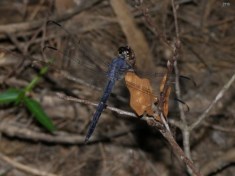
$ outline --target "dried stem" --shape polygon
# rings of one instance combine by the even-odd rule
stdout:
[[[22,164],[6,156],[1,153],[0,154],[0,159],[8,163],[14,167],[18,169],[28,173],[31,174],[39,176],[59,176],[55,174],[54,174],[39,170],[35,168],[33,168],[24,164]]]
[[[74,101],[72,102],[82,103],[87,105],[98,106],[98,104],[96,103],[91,102],[87,100],[76,98],[69,96],[64,95],[60,93],[57,93],[58,97],[64,99],[68,101]],[[124,115],[137,118],[137,117],[134,113],[126,111],[116,108],[108,106],[105,108],[108,109],[117,113],[121,115]]]
[[[180,147],[176,142],[174,138],[171,133],[167,130],[159,128],[158,129],[159,125],[160,124],[156,124],[159,122],[154,122],[156,123],[151,125],[156,127],[157,127],[157,128],[169,143],[171,145],[174,152],[179,158],[185,162],[187,166],[191,169],[196,176],[201,176],[200,172],[198,170],[194,165],[191,160],[187,157]]]
[[[223,96],[225,93],[230,87],[235,80],[235,72],[230,79],[224,86],[220,91],[212,102],[209,106],[199,117],[197,121],[193,123],[190,127],[190,130],[192,130],[199,126],[207,116],[211,110],[215,105]]]
[[[45,20],[43,19],[39,19],[41,20],[30,21],[28,22],[16,23],[4,25],[0,25],[0,33],[7,33],[5,32],[11,33],[15,33],[19,31],[22,31],[31,30],[39,27],[42,26]],[[87,9],[100,2],[102,1],[100,0],[90,0],[88,1],[83,1],[85,2],[80,4],[82,5],[77,6],[73,9],[68,10],[67,12],[60,16],[56,16],[56,15],[51,18],[51,20],[59,22],[64,21],[73,17],[73,16],[78,14]]]
[[[235,159],[235,149],[233,149],[235,148],[231,149],[225,152],[221,155],[218,157],[217,157],[209,162],[205,164],[201,170],[201,172],[205,175],[218,175],[216,174],[212,174],[214,173],[218,171],[218,170],[227,166],[232,163],[234,163]]]

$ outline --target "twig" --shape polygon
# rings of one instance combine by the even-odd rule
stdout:
[[[56,135],[47,134],[42,132],[38,132],[31,130],[27,128],[21,128],[11,124],[5,122],[1,122],[0,125],[0,132],[7,135],[8,136],[15,137],[32,140],[33,141],[40,141],[52,143],[71,144],[83,144],[84,142],[84,136],[78,135],[69,134],[63,133],[56,133]]]
[[[170,47],[170,43],[168,42],[166,38],[160,30],[159,30],[150,17],[148,12],[150,11],[148,9],[143,7],[143,5],[141,5],[140,9],[144,16],[146,22],[152,32],[159,38],[161,43],[169,49],[171,50],[172,48]]]
[[[60,93],[57,93],[58,97],[64,99],[68,101],[74,101],[72,102],[82,103],[87,105],[98,106],[98,105],[99,104],[95,103],[82,99],[76,98],[69,96],[64,95]],[[116,108],[108,106],[105,108],[108,109],[117,113],[121,115],[126,115],[126,116],[138,118],[134,113],[126,111]]]
[[[41,8],[42,8],[44,3],[45,3],[45,0],[40,0],[40,2],[39,3],[30,15],[29,18],[31,20],[33,20],[39,12]]]
[[[24,164],[22,164],[6,156],[1,153],[0,154],[0,159],[8,163],[14,167],[18,169],[28,173],[31,174],[39,176],[60,176],[55,174],[54,174],[39,170],[35,168],[33,168]]]
[[[179,72],[177,64],[177,60],[179,56],[179,51],[181,44],[179,36],[178,22],[177,18],[177,14],[174,2],[174,0],[171,0],[172,4],[173,13],[174,17],[175,25],[176,41],[173,47],[173,51],[174,51],[173,55],[174,59],[173,57],[174,63],[174,68],[176,76],[175,78],[176,80],[175,79],[176,94],[178,99],[181,99],[181,94],[179,80]],[[183,106],[180,102],[179,104],[180,112],[181,121],[182,120],[185,125],[186,123],[186,118],[184,113]]]
[[[189,157],[191,160],[190,143],[190,137],[189,128],[187,123],[185,114],[183,105],[180,103],[178,104],[180,111],[180,117],[182,121],[182,124],[183,128],[181,128],[183,135],[183,144],[184,150],[188,158]],[[179,100],[181,96],[181,94],[179,81],[179,77],[177,76],[179,73],[178,67],[177,66],[177,62],[175,62],[174,66],[175,74],[176,72],[176,76],[175,80],[176,79],[175,83],[176,95]]]
[[[175,79],[176,80],[175,83],[176,95],[178,99],[181,99],[181,94],[179,80],[179,72],[177,64],[177,59],[179,56],[179,51],[181,44],[179,36],[179,30],[177,17],[177,13],[174,0],[171,0],[173,12],[174,19],[175,25],[176,40],[174,48],[174,53],[175,57],[174,68],[176,76]],[[188,130],[188,126],[185,115],[183,105],[180,103],[179,102],[180,115],[183,125],[182,134],[183,132],[183,143],[184,151],[187,157],[191,159],[190,144],[190,131]],[[187,171],[191,172],[190,170]]]
[[[226,126],[227,127],[221,127],[223,126],[216,125],[206,122],[204,122],[203,125],[210,128],[223,132],[229,133],[232,134],[230,133],[235,133],[235,129],[231,127],[230,128]]]
[[[162,112],[160,115],[160,117],[163,123],[167,130],[171,133],[170,127],[169,127],[168,123],[167,123],[165,118]]]
[[[14,34],[9,34],[11,33],[6,32],[7,38],[8,36],[11,41],[20,52],[23,53],[24,56],[26,52],[24,46],[26,45],[23,45],[19,42]]]
[[[205,165],[204,166],[201,170],[204,175],[210,175],[230,164],[235,162],[235,150],[234,148],[224,153],[219,157],[216,157],[218,158],[212,160]],[[217,175],[216,173],[215,175]]]
[[[179,29],[178,24],[177,13],[174,0],[171,0],[172,6],[174,17],[175,28],[176,36],[176,37],[178,41],[180,37],[179,36]]]
[[[45,20],[43,19],[41,19],[41,20],[25,22],[21,23],[17,23],[5,25],[1,25],[0,28],[0,33],[6,33],[6,32],[10,33],[14,33],[20,31],[25,31],[34,29],[39,27],[42,26]],[[100,0],[90,0],[88,1],[83,1],[85,2],[78,6],[77,6],[73,9],[68,10],[67,12],[60,16],[53,16],[52,15],[51,20],[59,22],[65,21],[65,20],[69,19],[75,15],[76,15],[87,9],[100,2],[102,1]]]
[[[210,23],[207,23],[206,26],[208,28],[215,26],[222,25],[226,23],[233,23],[231,22],[235,21],[235,17],[233,16],[231,17],[229,17],[222,20],[214,21]]]
[[[212,102],[209,106],[199,117],[197,121],[192,124],[189,128],[189,130],[192,130],[198,127],[203,121],[207,116],[211,110],[215,105],[223,96],[225,93],[230,87],[235,80],[235,72],[230,79],[224,86],[220,91]]]
[[[177,156],[186,163],[186,164],[193,172],[196,176],[201,176],[200,172],[198,170],[194,165],[191,160],[187,157],[180,147],[176,142],[174,138],[171,133],[167,130],[159,128],[158,129],[159,124],[156,124],[160,122],[157,122],[155,120],[155,124],[152,125],[157,127],[157,128],[165,138],[169,142],[172,147],[173,150],[176,155]]]
[[[7,136],[30,140],[30,141],[52,143],[57,144],[84,145],[84,137],[83,135],[67,133],[65,132],[55,132],[54,135],[42,132],[31,130],[28,128],[17,127],[17,125],[12,124],[5,122],[1,122],[0,127],[0,133],[1,133]],[[88,143],[96,143],[102,141],[106,141],[110,139],[119,137],[127,134],[132,131],[136,130],[135,128],[127,129],[129,130],[124,130],[111,133],[106,136],[97,138],[91,138],[90,142]]]

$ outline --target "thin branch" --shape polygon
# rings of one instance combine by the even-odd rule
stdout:
[[[226,126],[226,127],[221,126],[212,124],[213,123],[204,122],[203,125],[210,128],[223,132],[229,133],[232,134],[230,133],[235,133],[235,129],[231,127],[230,128]]]
[[[97,108],[98,104],[99,103],[94,103],[87,100],[77,98],[69,96],[63,95],[65,94],[57,93],[58,97],[65,100],[75,102],[84,104],[89,105],[96,106]],[[126,111],[116,108],[108,106],[105,108],[108,109],[117,113],[121,115],[126,115],[126,116],[138,118],[139,117],[135,115],[137,114],[130,112]]]
[[[156,35],[159,40],[160,38],[160,42],[169,49],[171,50],[172,49],[170,45],[170,43],[163,34],[154,23],[150,16],[149,15],[149,10],[142,5],[141,5],[139,9],[140,9],[140,10],[143,14],[148,27],[149,27],[150,30]]]
[[[84,136],[80,135],[69,134],[63,133],[55,133],[56,135],[49,134],[41,132],[34,131],[29,129],[30,128],[25,128],[17,127],[16,125],[8,124],[10,123],[1,122],[0,127],[0,132],[8,136],[21,138],[26,139],[28,139],[32,141],[40,141],[52,143],[71,144],[80,144],[84,143]]]
[[[189,128],[187,123],[185,114],[183,105],[180,103],[178,103],[178,104],[180,111],[180,117],[182,121],[182,124],[183,128],[181,128],[183,135],[183,144],[184,150],[187,156],[191,159],[190,142],[190,137]],[[178,67],[177,66],[177,62],[175,62],[174,67],[176,75],[175,87],[176,91],[176,95],[178,99],[181,99],[181,94],[179,81],[179,77],[177,76],[179,73]]]
[[[23,128],[13,124],[5,122],[1,122],[0,127],[0,133],[1,133],[7,136],[21,138],[21,139],[25,139],[37,142],[42,142],[58,144],[66,144],[75,145],[79,144],[80,145],[84,145],[84,136],[79,134],[66,133],[66,132],[59,131],[54,133],[55,134],[50,134],[39,131],[32,130],[28,128]],[[109,133],[108,135],[101,137],[96,138],[92,137],[89,143],[96,143],[101,141],[105,141],[110,139],[119,137],[127,134],[131,131],[137,130],[134,128],[130,128],[132,129],[124,130],[120,130],[116,132]]]
[[[12,159],[7,156],[6,156],[1,153],[0,154],[0,159],[6,162],[14,167],[27,173],[39,176],[60,176],[55,174],[54,174],[39,170],[35,168],[33,168],[24,164],[22,164]]]
[[[5,32],[11,33],[15,33],[15,32],[31,30],[39,27],[42,26],[45,20],[43,19],[39,19],[41,20],[34,21],[30,21],[26,22],[9,24],[5,25],[0,25],[0,33],[7,33]],[[52,15],[51,20],[59,22],[61,22],[71,18],[75,15],[76,15],[89,8],[98,3],[102,1],[103,0],[91,0],[87,1],[83,1],[85,2],[80,4],[82,5],[77,6],[73,9],[68,10],[67,12],[60,16],[53,16]]]
[[[180,37],[179,36],[179,29],[178,24],[177,13],[174,0],[171,0],[172,6],[174,17],[175,28],[176,36],[176,37],[178,41]]]
[[[228,165],[235,162],[235,150],[234,148],[227,151],[220,156],[215,159],[214,159],[209,162],[207,162],[201,170],[204,175],[212,175],[210,174],[214,173]],[[217,175],[216,173],[215,175]]]
[[[151,125],[154,126],[155,126],[167,140],[172,147],[173,150],[176,155],[177,156],[183,161],[184,161],[187,166],[191,169],[196,176],[202,176],[198,170],[194,165],[192,162],[185,154],[175,140],[171,133],[167,130],[159,128],[159,124],[157,123],[160,123],[155,121],[154,123],[156,123]]]
[[[177,13],[175,5],[174,0],[171,0],[172,4],[173,13],[174,17],[175,26],[176,40],[174,47],[174,53],[175,57],[174,68],[176,76],[175,79],[175,83],[176,95],[178,99],[181,99],[181,94],[179,80],[179,72],[177,64],[177,60],[179,56],[179,51],[181,44],[179,36],[179,30],[177,17]],[[190,158],[191,160],[190,143],[190,132],[189,132],[187,123],[185,114],[183,105],[180,103],[178,103],[180,111],[180,117],[182,121],[183,125],[182,134],[183,132],[183,145],[186,156]]]
[[[180,40],[178,23],[176,7],[175,6],[175,1],[173,0],[171,0],[173,12],[175,26],[176,40],[174,47],[174,55],[175,57],[174,68],[176,75],[175,80],[176,95],[178,99],[181,99],[181,94],[179,80],[179,72],[177,64],[177,60],[179,56],[179,52],[181,44]],[[183,123],[183,127],[184,127],[182,131],[183,135],[183,143],[184,151],[186,155],[189,159],[191,159],[190,142],[190,131],[188,130],[188,126],[185,115],[183,105],[180,103],[179,102],[180,116]],[[190,170],[189,168],[187,168],[189,173],[194,172],[190,166]]]
[[[199,127],[199,126],[205,119],[208,115],[211,110],[219,100],[223,97],[225,93],[230,87],[235,80],[235,72],[230,79],[224,86],[220,91],[212,102],[206,110],[199,116],[198,120],[191,125],[189,129],[190,130],[192,130],[198,127]]]

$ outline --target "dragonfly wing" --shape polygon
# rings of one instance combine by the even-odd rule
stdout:
[[[65,78],[74,81],[78,83],[87,83],[91,87],[98,87],[98,89],[105,86],[107,69],[110,62],[110,57],[104,57],[104,54],[99,52],[95,49],[92,49],[92,45],[91,41],[87,40],[82,36],[78,36],[78,31],[69,30],[64,28],[59,24],[55,22],[50,22],[47,26],[45,37],[52,38],[52,39],[45,42],[45,46],[42,53],[44,59],[36,59],[40,65],[44,65],[50,63],[51,67],[50,68],[53,73],[57,74],[61,78]]]
[[[91,60],[86,58],[80,53],[80,51],[73,52],[73,51],[69,49],[67,49],[71,51],[69,52],[64,53],[63,49],[59,48],[59,49],[52,47],[46,47],[43,52],[44,58],[44,60],[35,60],[41,63],[49,65],[50,65],[50,69],[57,72],[61,76],[70,80],[74,81],[78,83],[86,82],[86,83],[94,86],[103,87],[105,83],[106,78],[106,74],[108,65],[109,64],[105,65],[100,64],[100,66],[98,66],[92,62],[93,56]],[[97,74],[97,73],[101,73],[102,74]]]

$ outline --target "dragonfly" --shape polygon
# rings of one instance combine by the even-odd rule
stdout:
[[[94,131],[97,123],[99,119],[102,112],[106,106],[106,103],[114,86],[116,81],[120,79],[125,72],[133,69],[134,64],[135,60],[134,54],[129,46],[123,46],[125,47],[121,47],[118,49],[118,53],[119,53],[117,57],[113,59],[109,67],[109,69],[107,75],[108,81],[106,87],[104,88],[104,92],[98,105],[96,111],[93,116],[92,120],[88,129],[88,131],[85,139],[85,143],[87,143],[90,137]]]
[[[135,68],[135,55],[133,51],[130,46],[125,46],[119,47],[117,56],[113,58],[111,62],[105,62],[104,58],[100,57],[99,58],[100,54],[96,54],[94,59],[95,50],[88,49],[90,45],[85,42],[80,40],[74,36],[72,34],[59,24],[55,22],[52,22],[55,30],[53,34],[57,33],[61,36],[66,36],[66,40],[63,40],[63,45],[59,48],[48,45],[43,49],[44,60],[41,61],[51,65],[52,69],[56,68],[64,73],[62,73],[66,78],[82,84],[87,84],[90,88],[93,84],[96,89],[98,84],[103,92],[95,112],[93,115],[89,125],[87,133],[84,141],[87,143],[92,135],[103,111],[106,107],[107,102],[114,88],[117,81],[122,79],[127,72],[132,71],[136,72],[140,75],[145,76],[148,78],[151,78],[151,83],[154,79],[154,84],[159,85],[157,82],[160,82],[162,77],[164,76],[164,73],[142,73]],[[154,94],[158,96],[158,89],[153,89],[155,90]],[[130,84],[137,89],[141,86]],[[65,73],[63,70],[67,70]]]

